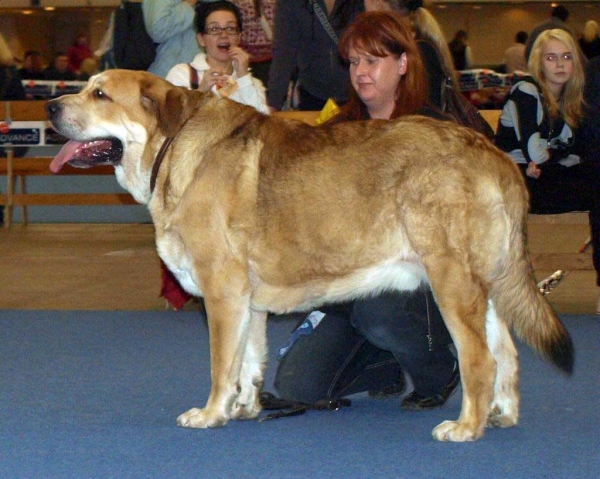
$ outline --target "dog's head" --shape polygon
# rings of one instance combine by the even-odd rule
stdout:
[[[102,164],[114,164],[117,178],[120,184],[134,195],[138,202],[147,203],[150,197],[149,179],[156,154],[164,139],[176,135],[184,122],[189,118],[201,96],[188,91],[147,72],[124,70],[109,70],[91,78],[85,88],[79,94],[63,96],[47,103],[46,111],[51,124],[58,133],[70,139],[51,164],[52,171],[58,172],[66,162],[75,166],[86,167]]]

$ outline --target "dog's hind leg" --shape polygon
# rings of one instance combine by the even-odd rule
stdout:
[[[268,353],[267,348],[267,334],[266,330],[267,318],[267,312],[258,312],[252,311],[251,321],[248,333],[248,338],[244,356],[242,362],[239,382],[241,389],[236,402],[233,406],[233,412],[232,417],[236,419],[254,419],[260,414],[261,408],[259,400],[259,394],[262,388]]]
[[[202,278],[204,297],[207,310],[210,340],[211,374],[211,390],[207,404],[203,409],[194,408],[180,415],[177,421],[178,425],[185,427],[205,428],[222,426],[232,418],[234,407],[243,389],[240,379],[243,361],[246,355],[246,349],[252,323],[252,314],[250,308],[250,289],[246,272],[234,259],[220,263],[217,272]]]
[[[490,299],[486,319],[486,328],[488,345],[496,361],[496,376],[494,386],[494,395],[488,420],[488,426],[499,427],[510,427],[517,424],[519,416],[519,390],[518,386],[519,378],[518,354],[509,329],[505,321],[498,317],[492,301]]]
[[[457,349],[460,368],[463,393],[461,414],[457,421],[445,421],[432,430],[433,437],[438,440],[461,442],[475,440],[483,436],[493,394],[493,385],[495,374],[495,362],[487,345],[485,327],[485,317],[487,306],[487,291],[467,264],[447,255],[430,258],[426,267],[435,298]]]

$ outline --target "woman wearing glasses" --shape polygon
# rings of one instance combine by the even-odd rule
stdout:
[[[242,19],[240,11],[237,6],[227,0],[201,1],[196,4],[194,24],[198,42],[206,51],[196,55],[192,62],[179,64],[172,68],[165,78],[176,85],[205,92],[211,91],[216,94],[253,107],[264,113],[269,113],[266,101],[265,88],[261,81],[253,77],[249,70],[250,55],[240,47],[240,34],[242,30]]]
[[[536,214],[551,214],[575,211],[589,211],[597,282],[600,287],[600,164],[592,162],[581,162],[577,152],[581,146],[576,144],[574,133],[582,120],[584,111],[583,106],[584,69],[577,43],[569,33],[560,29],[552,29],[542,32],[533,45],[528,62],[530,77],[526,77],[513,86],[501,116],[495,140],[498,147],[509,154],[523,172],[530,195],[530,211]]]

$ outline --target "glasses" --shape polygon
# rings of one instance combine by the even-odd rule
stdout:
[[[238,27],[231,26],[225,27],[218,27],[214,26],[216,27],[210,27],[205,30],[205,34],[211,35],[214,36],[218,36],[222,34],[223,32],[227,34],[229,36],[233,36],[237,35],[241,32],[240,31]]]
[[[550,62],[556,63],[559,59],[565,62],[572,61],[574,56],[570,53],[566,53],[561,55],[552,54],[548,54],[544,56],[545,61]]]

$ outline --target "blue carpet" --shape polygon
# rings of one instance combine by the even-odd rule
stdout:
[[[260,423],[255,421],[233,422],[217,430],[192,430],[175,427],[176,417],[190,407],[203,406],[209,391],[208,339],[205,324],[197,313],[125,312],[52,312],[0,310],[0,477],[5,478],[357,478],[600,478],[600,401],[600,321],[597,317],[569,316],[563,318],[572,335],[577,352],[576,371],[572,378],[564,377],[534,355],[529,349],[519,345],[521,356],[522,421],[516,428],[488,430],[482,441],[464,444],[439,443],[431,439],[431,431],[441,420],[458,418],[461,393],[454,395],[443,410],[420,413],[401,413],[397,399],[373,400],[362,394],[353,398],[353,406],[336,412],[312,411],[303,416]],[[285,340],[294,322],[274,319],[269,325],[271,359],[266,388],[271,386],[275,365],[273,350]]]

